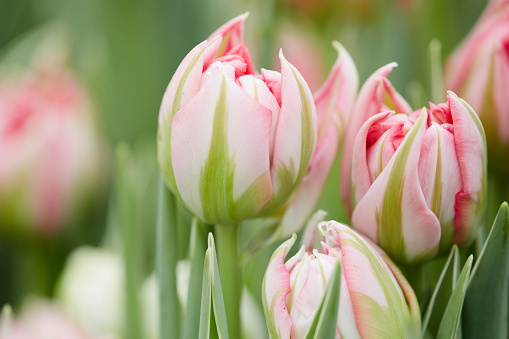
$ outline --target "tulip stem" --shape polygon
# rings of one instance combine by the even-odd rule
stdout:
[[[242,274],[239,263],[238,242],[238,225],[230,225],[226,226],[220,225],[215,225],[215,234],[217,245],[216,249],[217,251],[218,263],[227,320],[228,326],[228,333],[230,338],[241,338],[240,317],[240,301],[242,286]]]

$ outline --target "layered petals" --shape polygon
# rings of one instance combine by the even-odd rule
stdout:
[[[271,111],[250,97],[223,73],[216,73],[192,100],[177,113],[172,122],[172,162],[179,192],[185,204],[201,218],[214,223],[231,223],[258,213],[271,196],[271,188],[269,154],[269,141],[271,122]]]
[[[340,182],[341,195],[347,215],[351,215],[352,211],[350,192],[350,175],[354,143],[358,132],[364,122],[374,115],[384,111],[393,110],[397,113],[401,113],[410,114],[412,111],[409,105],[386,78],[397,64],[394,62],[380,68],[368,78],[362,87],[356,99],[346,132],[342,153],[341,163]]]
[[[359,130],[354,146],[350,176],[351,180],[351,203],[353,207],[352,226],[374,241],[398,262],[411,263],[431,258],[437,254],[447,252],[453,244],[465,245],[473,238],[475,229],[480,224],[484,213],[486,193],[486,141],[481,123],[469,105],[453,93],[448,92],[448,102],[436,105],[430,103],[431,110],[422,109],[410,115],[387,112],[380,113],[367,120]]]
[[[244,14],[229,21],[210,36],[210,42],[202,42],[189,53],[178,68],[167,89],[160,110],[158,137],[158,159],[164,179],[171,190],[186,207],[206,222],[217,224],[235,224],[245,219],[278,211],[285,205],[307,172],[316,145],[316,109],[308,86],[298,71],[280,54],[281,72],[262,70],[261,76],[255,73],[249,53],[243,41],[244,22],[248,14]]]
[[[272,257],[266,272],[263,286],[264,308],[271,338],[304,338],[320,304],[329,278],[337,261],[341,261],[342,267],[336,338],[404,337],[411,331],[420,327],[418,308],[416,320],[408,305],[415,305],[415,295],[401,274],[395,277],[388,265],[369,243],[348,227],[333,221],[320,223],[318,228],[322,236],[322,244],[323,254],[315,250],[306,252],[304,247],[284,264],[284,257],[288,251],[288,245],[295,241],[295,236],[279,247]],[[400,286],[400,280],[404,284],[405,294]]]

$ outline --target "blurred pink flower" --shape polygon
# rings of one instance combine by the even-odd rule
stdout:
[[[445,65],[445,83],[448,89],[453,90],[470,103],[479,116],[485,128],[486,132],[489,152],[494,154],[490,158],[490,167],[502,170],[505,174],[509,170],[509,166],[503,162],[509,151],[509,96],[507,95],[509,87],[509,0],[491,0],[473,29],[457,49],[449,57]]]
[[[32,70],[17,78],[0,78],[0,157],[2,161],[0,165],[0,195],[1,223],[11,227],[22,226],[26,228],[35,227],[40,233],[51,234],[63,224],[77,206],[79,200],[95,187],[103,169],[102,146],[92,113],[92,109],[84,89],[70,71],[61,66],[53,64]]]
[[[93,337],[88,335],[79,325],[75,323],[62,312],[56,305],[41,301],[37,301],[29,305],[22,313],[19,318],[11,319],[3,319],[0,323],[0,335],[3,334],[2,339],[92,339]]]

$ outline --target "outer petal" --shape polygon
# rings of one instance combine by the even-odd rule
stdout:
[[[300,230],[313,211],[320,196],[333,164],[338,150],[339,138],[337,130],[333,124],[327,130],[323,138],[319,141],[309,167],[308,172],[301,182],[296,193],[284,214],[280,226],[282,230],[282,238]]]
[[[168,86],[164,95],[159,114],[158,141],[158,159],[160,167],[166,182],[175,194],[179,195],[175,181],[171,159],[171,126],[173,118],[177,111],[195,95],[199,91],[201,84],[202,72],[205,59],[205,53],[207,49],[216,49],[221,40],[216,39],[209,44],[205,41],[193,48],[184,59],[177,69]]]
[[[355,140],[358,132],[364,122],[372,116],[378,113],[389,110],[396,110],[397,113],[412,113],[410,106],[406,102],[394,89],[390,83],[385,79],[392,70],[397,64],[394,62],[382,67],[367,79],[361,89],[354,105],[352,115],[349,121],[342,153],[340,179],[340,183],[341,195],[347,214],[351,215],[352,211],[350,192],[350,173],[352,161],[352,154]]]
[[[254,99],[272,111],[272,118],[270,136],[269,144],[270,146],[270,154],[269,156],[272,160],[273,152],[274,138],[275,134],[280,111],[280,107],[275,97],[264,82],[251,75],[247,75],[239,78],[238,80],[246,93]]]
[[[296,239],[295,233],[291,238],[279,246],[273,254],[269,262],[264,278],[262,290],[262,296],[264,311],[269,332],[272,338],[285,339],[289,339],[292,327],[292,321],[288,312],[286,301],[288,295],[291,291],[289,269],[286,268],[284,261],[287,254],[293,245]]]
[[[352,216],[352,223],[355,228],[372,239],[376,239],[377,243],[395,259],[401,262],[411,262],[434,256],[437,251],[440,238],[440,225],[438,219],[428,207],[419,184],[418,173],[418,163],[422,139],[427,126],[428,113],[424,108],[421,115],[407,135],[396,152],[382,172],[356,206]]]
[[[409,330],[408,325],[411,321],[411,315],[402,291],[388,266],[376,251],[366,241],[347,226],[331,221],[324,231],[330,244],[336,242],[340,249],[343,271],[350,296],[356,323],[360,336],[364,338],[374,338],[405,337]]]
[[[246,94],[242,89],[224,74],[216,73],[192,100],[176,114],[172,124],[173,133],[171,143],[176,183],[183,200],[191,210],[207,222],[223,224],[233,223],[257,214],[271,196],[271,189],[269,159],[269,138],[271,119],[271,112]]]
[[[317,112],[318,126],[318,140],[322,137],[331,122],[334,121],[333,116],[338,116],[340,136],[342,138],[344,130],[349,118],[358,88],[358,74],[354,63],[351,57],[343,46],[334,40],[333,45],[336,49],[338,53],[338,57],[330,72],[326,81],[320,89],[315,93],[314,98]]]
[[[448,91],[448,102],[453,120],[455,146],[463,185],[461,190],[456,196],[454,228],[455,232],[454,242],[460,245],[467,243],[472,239],[473,226],[479,225],[484,215],[486,203],[486,188],[487,158],[486,139],[482,125],[478,117],[470,106],[463,100],[457,97],[453,92]]]
[[[394,112],[384,112],[375,115],[367,120],[360,129],[356,138],[353,150],[354,157],[352,157],[351,184],[351,202],[353,209],[370,188],[372,183],[370,171],[368,166],[369,164],[367,160],[367,143],[368,133],[373,126],[382,125],[382,122],[388,118]],[[381,130],[381,134],[385,132]]]
[[[271,174],[273,185],[273,194],[264,213],[270,213],[275,211],[286,201],[307,171],[316,143],[316,109],[309,89],[305,81],[297,70],[286,60],[281,51],[280,55],[282,72],[281,90],[282,104],[274,141],[274,153],[271,170]]]
[[[418,173],[420,185],[428,206],[438,218],[441,226],[440,251],[441,253],[449,251],[454,239],[454,231],[455,199],[456,195],[461,189],[462,185],[459,166],[454,141],[454,135],[436,123],[432,123],[431,127],[426,131],[421,148]]]
[[[493,94],[497,125],[498,129],[498,136],[501,142],[506,145],[509,145],[509,99],[507,93],[509,86],[509,46],[509,40],[505,46],[499,43],[494,58],[494,79]],[[509,36],[509,22],[507,25],[507,33]]]

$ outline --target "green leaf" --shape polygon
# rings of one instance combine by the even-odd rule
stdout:
[[[178,338],[180,331],[180,305],[177,293],[176,280],[177,245],[176,242],[177,237],[176,200],[174,196],[165,185],[162,176],[160,182],[158,205],[158,210],[156,234],[157,234],[156,245],[156,270],[160,287],[160,336],[162,339],[171,338]]]
[[[337,324],[337,316],[339,308],[339,303],[341,279],[341,262],[338,260],[332,273],[320,305],[316,313],[312,323],[306,335],[305,339],[333,338],[335,337]]]
[[[436,337],[440,323],[448,302],[453,291],[458,273],[459,259],[459,252],[457,246],[453,246],[449,256],[443,268],[436,286],[430,300],[423,318],[422,331],[423,337],[427,330],[432,337]]]
[[[202,295],[200,315],[200,320],[199,337],[204,339],[209,338],[210,332],[211,304],[213,308],[217,330],[220,339],[228,339],[228,331],[226,315],[217,260],[214,239],[212,233],[209,233],[208,240],[208,248],[205,254],[203,276]]]
[[[192,222],[191,235],[191,239],[189,259],[191,265],[187,298],[187,303],[183,325],[184,323],[183,329],[182,338],[189,339],[197,338],[199,334],[200,314],[201,297],[205,250],[203,229],[202,229],[198,219],[194,218]]]
[[[437,335],[436,339],[448,339],[456,337],[460,326],[459,326],[464,299],[469,280],[473,257],[471,254],[467,260],[462,270],[457,283],[446,307]]]
[[[490,233],[472,271],[471,277],[465,300],[463,315],[463,331],[465,338],[507,338],[508,330],[507,318],[508,314],[509,270],[509,218],[508,205],[505,201],[500,208]]]

